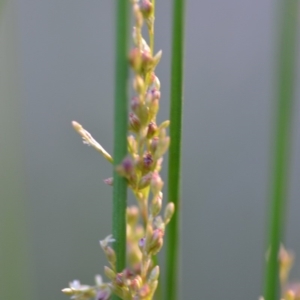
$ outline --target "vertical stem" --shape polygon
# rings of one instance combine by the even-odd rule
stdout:
[[[0,234],[0,299],[16,299],[20,297],[24,300],[37,299],[36,290],[35,279],[32,260],[30,232],[28,226],[29,222],[28,207],[28,190],[26,187],[26,172],[24,164],[24,132],[23,127],[25,122],[22,119],[22,96],[20,87],[19,52],[19,35],[16,10],[16,2],[0,0],[0,118],[0,127],[5,129],[0,131],[0,142],[1,146],[0,157]]]
[[[182,109],[183,87],[183,67],[184,33],[184,24],[185,0],[173,0],[173,17],[172,40],[172,49],[171,88],[170,129],[170,133],[171,143],[169,153],[168,176],[168,201],[174,202],[175,206],[175,213],[168,227],[166,256],[166,299],[173,300],[180,298],[178,294],[179,274],[179,260],[180,220],[179,216],[180,210],[180,201],[181,193],[180,189],[181,169],[181,146],[182,124]]]
[[[151,28],[149,32],[149,36],[150,44],[151,55],[153,55],[154,51],[154,31],[155,15],[155,0],[152,0],[153,12],[153,22]]]
[[[129,0],[116,0],[116,41],[115,45],[116,49],[115,65],[115,90],[114,113],[114,166],[118,165],[123,160],[127,153],[127,120],[128,116],[127,99],[128,69],[127,51],[129,18]],[[126,180],[117,174],[114,169],[113,200],[113,236],[116,241],[114,244],[117,259],[116,266],[118,272],[122,271],[125,267],[126,259],[126,223],[127,187]],[[116,296],[114,299],[118,299]]]
[[[278,253],[284,230],[288,179],[288,167],[292,136],[292,120],[293,98],[295,79],[296,53],[296,34],[298,11],[298,0],[281,0],[281,25],[279,39],[278,82],[277,101],[277,114],[275,127],[274,156],[272,177],[269,227],[268,240],[270,251],[265,273],[265,300],[274,300],[279,298],[279,274]]]

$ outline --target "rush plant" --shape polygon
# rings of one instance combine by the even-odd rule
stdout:
[[[160,81],[155,71],[162,56],[162,51],[154,53],[154,37],[155,1],[144,0],[140,1],[131,1],[134,26],[132,34],[133,47],[126,56],[127,46],[127,8],[129,1],[117,1],[117,37],[115,111],[115,149],[113,158],[79,123],[73,121],[73,126],[83,139],[84,143],[92,147],[102,154],[104,158],[114,165],[114,177],[104,180],[106,184],[113,186],[113,233],[99,243],[107,258],[108,265],[103,269],[108,281],[103,283],[101,275],[96,275],[94,286],[83,285],[77,280],[72,281],[69,286],[61,291],[73,299],[80,300],[94,298],[98,300],[112,297],[126,300],[141,299],[150,300],[154,297],[159,281],[160,270],[156,256],[163,246],[166,227],[174,214],[175,206],[172,201],[163,206],[163,189],[164,183],[160,175],[163,161],[163,156],[169,148],[170,138],[166,132],[170,124],[168,120],[159,123],[157,119],[161,98]],[[130,65],[133,75],[132,85],[135,93],[130,102],[130,111],[127,115],[127,69]],[[136,200],[136,205],[126,208],[126,190],[128,186]],[[143,25],[148,29],[148,43],[142,34]]]

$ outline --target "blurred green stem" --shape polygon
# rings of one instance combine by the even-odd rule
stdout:
[[[281,23],[279,35],[278,83],[277,98],[277,102],[276,106],[277,112],[275,128],[274,154],[270,206],[269,212],[270,212],[268,240],[269,255],[265,273],[265,300],[274,300],[279,298],[279,271],[278,256],[280,244],[283,238],[287,202],[288,170],[292,136],[292,121],[293,99],[295,79],[296,53],[297,33],[296,35],[298,13],[299,9],[298,4],[298,0],[280,0],[281,10]]]
[[[155,15],[155,0],[152,0],[153,12],[154,12],[153,15],[153,21],[151,30],[149,30],[149,35],[150,45],[151,53],[153,56],[154,50],[154,31]]]
[[[172,39],[172,48],[171,91],[170,95],[171,99],[170,116],[170,133],[171,143],[169,153],[168,176],[168,201],[175,203],[175,213],[168,227],[166,255],[166,295],[165,299],[170,300],[174,300],[180,298],[178,294],[179,276],[179,259],[180,225],[180,201],[181,193],[180,189],[181,175],[181,146],[182,124],[182,109],[183,87],[183,69],[184,35],[184,24],[185,2],[184,0],[173,0],[173,16]]]
[[[0,0],[0,17],[1,19],[1,14],[4,9],[4,5],[6,2],[6,0]]]
[[[127,0],[116,0],[116,18],[115,22],[116,26],[116,41],[115,47],[116,51],[115,64],[115,90],[114,113],[114,166],[120,164],[127,154],[127,125],[128,111],[127,104],[128,66],[127,53],[129,26],[129,6],[130,2]],[[127,195],[127,184],[125,179],[118,175],[114,169],[113,200],[113,236],[115,239],[114,248],[116,252],[117,261],[116,264],[117,272],[121,271],[125,268],[126,258],[126,217]],[[119,299],[115,295],[112,299]]]
[[[0,135],[0,224],[0,299],[14,299],[21,298],[25,300],[37,299],[35,293],[35,284],[32,249],[31,248],[31,237],[29,233],[28,222],[28,207],[29,201],[26,201],[28,189],[26,186],[27,181],[24,163],[24,125],[22,118],[22,94],[20,93],[19,60],[18,26],[16,16],[15,3],[12,1],[6,1],[0,0],[0,126],[2,129]]]

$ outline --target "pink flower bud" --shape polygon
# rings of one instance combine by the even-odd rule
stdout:
[[[122,176],[127,177],[125,178],[130,178],[134,173],[134,163],[130,157],[126,157],[122,162],[121,164],[116,167],[116,171]]]
[[[141,287],[142,283],[142,279],[138,274],[131,282],[131,288],[135,291],[137,292]]]
[[[152,254],[153,255],[157,254],[159,252],[163,245],[163,240],[164,232],[160,229],[155,229],[153,232],[153,233],[149,247],[148,252]]]
[[[147,133],[147,138],[149,139],[153,137],[156,133],[157,129],[157,124],[156,126],[155,122],[150,122],[148,126]]]
[[[105,288],[107,289],[102,289],[97,292],[95,300],[108,300],[110,297],[110,293],[109,289]]]
[[[134,132],[138,132],[140,130],[141,124],[139,119],[134,113],[130,113],[129,116],[129,126],[130,130]]]
[[[118,286],[123,286],[124,285],[123,278],[123,273],[118,273],[115,278],[115,281]]]
[[[152,174],[151,172],[142,177],[139,183],[138,187],[139,189],[143,189],[148,186],[149,186],[152,178]]]
[[[155,153],[159,142],[159,138],[158,137],[154,137],[151,142],[150,147],[151,153],[153,154]]]
[[[151,292],[150,288],[148,284],[146,284],[140,289],[139,294],[139,295],[142,299],[147,297],[150,293]]]
[[[142,0],[140,4],[140,9],[145,19],[149,18],[153,13],[153,7],[152,3],[148,0]]]
[[[139,247],[141,250],[142,252],[144,248],[146,243],[146,239],[145,238],[141,238],[138,243]]]
[[[157,172],[154,172],[152,177],[151,184],[150,184],[153,195],[157,195],[160,191],[161,192],[163,185],[164,184],[160,176]]]
[[[151,204],[151,213],[153,217],[157,216],[161,210],[162,204],[162,193],[160,192],[155,196],[154,197]]]
[[[151,120],[154,119],[159,109],[159,102],[161,94],[160,93],[158,90],[153,89],[150,93],[151,97],[151,101],[149,101],[149,98],[148,94],[147,96],[147,100],[150,102],[148,103],[149,107],[149,117]]]
[[[138,48],[134,48],[130,51],[129,56],[129,62],[134,71],[139,72],[140,72],[141,68],[142,59],[141,57],[141,53],[139,49]]]
[[[131,101],[131,108],[133,112],[136,112],[137,108],[138,110],[141,105],[141,103],[138,97],[133,97]]]
[[[150,52],[148,51],[143,51],[141,55],[142,65],[142,70],[145,72],[149,71],[153,66],[154,61],[152,56]]]
[[[110,178],[104,179],[104,183],[111,186],[113,185],[113,179],[111,176]]]
[[[143,24],[143,15],[140,9],[140,8],[136,3],[133,7],[133,13],[135,18],[136,26],[139,28],[141,28]]]
[[[153,165],[153,160],[152,155],[151,153],[147,153],[143,158],[143,164],[145,169],[151,169],[151,168]]]
[[[152,96],[153,101],[154,99],[158,99],[159,100],[161,96],[161,92],[160,91],[156,89],[153,89],[151,90]]]

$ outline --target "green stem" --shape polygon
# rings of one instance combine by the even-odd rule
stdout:
[[[127,153],[127,127],[128,110],[127,105],[128,97],[127,93],[128,79],[128,62],[127,58],[129,25],[129,1],[125,0],[118,0],[116,3],[116,35],[115,80],[115,91],[114,114],[114,166],[119,165]],[[114,247],[117,259],[116,266],[117,272],[121,271],[125,268],[126,262],[126,217],[127,195],[127,184],[125,179],[117,174],[114,169],[113,200],[113,236],[115,239]],[[119,299],[115,295],[113,299]]]
[[[288,172],[289,158],[292,136],[291,127],[292,129],[292,121],[293,99],[295,79],[296,53],[296,35],[298,12],[298,0],[281,0],[281,25],[279,39],[278,81],[277,102],[277,113],[275,131],[273,172],[270,208],[269,233],[268,246],[270,247],[268,260],[265,273],[265,300],[274,300],[279,298],[279,272],[278,255],[280,244],[283,238],[287,202]]]
[[[182,109],[183,87],[183,61],[184,39],[184,24],[185,0],[174,0],[173,3],[172,56],[171,85],[170,131],[171,143],[169,153],[168,176],[168,201],[174,202],[175,206],[175,212],[170,223],[167,228],[168,232],[167,237],[166,262],[166,295],[165,299],[170,300],[174,300],[180,298],[178,294],[179,276],[179,252],[180,230],[180,220],[179,216],[180,210],[180,200],[181,194],[180,190],[181,168],[181,146],[182,124]]]
[[[1,144],[0,159],[1,170],[0,175],[0,264],[0,299],[16,299],[21,296],[23,300],[37,299],[35,280],[38,279],[34,275],[34,265],[31,240],[32,234],[29,230],[28,226],[30,222],[29,216],[28,197],[28,187],[26,187],[26,173],[24,163],[24,137],[21,104],[22,96],[20,86],[20,65],[21,59],[19,55],[19,30],[16,15],[16,7],[14,2],[0,0],[0,100],[0,128],[9,128],[9,130],[1,130],[0,135]]]
[[[158,285],[154,295],[155,297],[153,298],[157,300],[161,300],[163,299],[162,288],[161,280],[161,276],[159,276],[158,281]],[[153,255],[155,256],[152,256],[152,262],[154,266],[158,265],[159,267],[159,260],[157,255]]]
[[[154,31],[155,15],[155,0],[152,0],[153,14],[153,22],[150,30],[149,31],[149,35],[150,45],[151,55],[153,55],[154,51]]]

